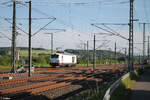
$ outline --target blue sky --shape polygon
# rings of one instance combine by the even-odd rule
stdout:
[[[99,33],[103,31],[91,25],[91,23],[129,23],[129,0],[41,0],[32,0],[32,18],[46,18],[44,19],[32,20],[32,34],[48,23],[48,22],[52,20],[47,18],[52,17],[56,18],[56,20],[44,28],[51,29],[65,29],[67,32],[56,32],[56,30],[41,30],[39,33],[32,37],[33,47],[40,47],[50,49],[50,35],[43,33],[49,33],[54,32],[54,48],[61,47],[64,49],[70,48],[77,49],[83,49],[83,45],[87,40],[90,41],[90,46],[91,50],[93,46],[93,33]],[[139,21],[135,23],[134,32],[135,38],[135,42],[142,43],[142,25],[138,26],[140,22],[150,22],[150,0],[135,0],[134,5],[134,11],[135,19],[139,19]],[[8,2],[11,0],[0,0],[0,32],[3,32],[7,37],[11,38],[11,24],[4,20],[4,18],[8,18],[12,18],[12,2]],[[102,44],[103,44],[103,40],[110,40],[110,42],[100,49],[110,49],[114,50],[114,43],[117,41],[118,51],[122,48],[128,47],[128,41],[118,37],[114,36],[96,35],[96,39],[101,41],[97,41],[96,44],[97,47]],[[17,25],[19,27],[27,32],[28,32],[28,21],[26,18],[28,18],[28,5],[25,6],[21,4],[17,4]],[[21,35],[17,35],[17,46],[28,46],[28,36],[21,31],[17,30]],[[122,35],[128,38],[128,26],[108,26],[110,27],[118,32]],[[0,47],[6,46],[6,47],[11,45],[11,41],[10,41],[3,36],[3,34],[0,34],[3,38],[0,38]],[[141,50],[135,50],[136,55],[137,54],[141,53],[142,48],[142,44],[134,45]],[[146,36],[150,35],[150,25],[146,25]],[[17,0],[20,1],[29,1],[27,0]],[[104,28],[103,24],[99,26]],[[24,18],[26,19],[18,19],[19,18]],[[8,21],[12,22],[11,19]]]

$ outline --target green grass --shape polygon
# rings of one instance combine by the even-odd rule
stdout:
[[[111,100],[129,100],[130,99],[131,89],[136,82],[137,78],[138,80],[139,75],[143,73],[144,71],[142,69],[137,71],[131,75],[129,76],[131,77],[128,77],[124,80],[122,82],[119,86],[113,93],[111,97]]]
[[[90,97],[86,99],[89,100],[103,100],[103,96],[105,95],[106,90],[110,87],[113,82],[114,81],[104,84],[98,85],[97,84],[96,88],[91,90],[94,95],[92,96],[88,96]]]
[[[51,53],[50,50],[32,50],[32,56],[38,56],[38,54],[50,54]],[[28,50],[21,50],[20,52],[20,56],[24,56],[27,57],[28,55]]]
[[[88,85],[89,87],[90,89],[87,90],[83,93],[76,95],[71,98],[73,100],[103,100],[103,97],[106,91],[110,86],[113,82],[110,82],[105,84],[97,83],[96,82],[96,86],[94,89],[92,86]],[[88,84],[88,82],[86,83]]]
[[[10,69],[10,66],[6,66],[0,65],[0,69]]]
[[[49,68],[52,67],[48,64],[44,65],[40,64],[36,64],[36,66],[34,67],[39,68]],[[11,67],[10,66],[6,66],[0,65],[0,70],[6,69],[10,69]],[[25,67],[26,69],[28,65],[26,65]]]
[[[51,54],[51,50],[32,50],[32,56],[38,56],[38,54],[48,54],[46,55]],[[19,50],[20,57],[21,56],[27,57],[28,55],[28,50]],[[8,54],[9,54],[10,56],[11,52],[10,50]]]
[[[36,64],[35,67],[38,68],[49,68],[52,67],[48,64],[43,65],[41,64]]]

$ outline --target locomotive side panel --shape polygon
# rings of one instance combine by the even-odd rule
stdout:
[[[77,59],[76,55],[68,54],[61,54],[55,53],[57,54],[52,54],[50,58],[50,65],[55,66],[71,66],[76,65],[77,61]]]

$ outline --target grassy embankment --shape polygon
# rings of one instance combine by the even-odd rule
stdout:
[[[50,55],[51,51],[49,50],[32,50],[32,56],[34,57],[38,57],[39,54],[48,55]],[[28,50],[19,50],[19,52],[20,56],[24,57],[28,57]],[[11,53],[11,51],[9,51],[8,55],[12,54]]]
[[[0,65],[0,69],[9,69],[11,67],[9,66]]]
[[[147,68],[143,69],[138,70],[129,77],[122,81],[122,82],[119,86],[114,92],[112,95],[111,100],[129,100],[130,98],[131,93],[131,89],[136,82],[136,81],[140,75],[144,73],[145,72]]]
[[[49,56],[51,52],[50,50],[32,50],[32,54],[33,58],[32,57],[33,63],[34,64],[38,66],[38,67],[44,65],[44,67],[47,66],[45,67],[49,67],[49,63],[48,59],[49,61]],[[0,56],[0,69],[9,69],[10,67],[11,58],[10,54],[11,56],[11,51],[9,51],[8,54],[8,56]],[[24,61],[25,59],[27,65],[28,57],[28,50],[21,50],[19,51],[20,57],[19,61],[17,61],[17,66],[21,65],[22,61]],[[39,57],[39,54],[42,55],[44,55]]]
[[[51,53],[51,51],[49,50],[34,50],[33,48],[32,53],[32,57],[33,55],[32,60],[32,64],[36,65],[38,67],[50,67],[49,62],[49,56]],[[25,50],[19,50],[20,58],[18,62],[17,60],[17,66],[20,66],[24,60],[25,61],[27,65],[28,61],[28,51],[27,49]],[[5,60],[5,64],[1,64],[0,62],[0,69],[2,69],[9,68],[10,64],[10,58],[11,52],[9,49],[8,54],[9,56],[6,57],[9,59],[7,62]],[[104,61],[104,58],[100,58],[102,59],[97,59],[96,61],[96,65],[100,65],[110,64],[110,61],[110,60],[105,58],[105,59]],[[86,63],[88,62],[84,60],[86,59],[78,59],[78,63],[77,66],[83,65],[87,65]],[[89,60],[89,65],[92,65],[92,59]],[[114,62],[114,59],[112,59],[112,63],[111,64],[114,64],[115,60]],[[122,64],[125,62],[121,61],[118,63]],[[105,64],[103,63],[105,62]],[[42,56],[39,56],[40,55]]]
[[[145,69],[141,69],[137,71],[129,77],[124,80],[114,92],[112,95],[111,100],[129,100],[131,92],[131,89],[136,82],[136,81],[140,75],[144,73],[147,69],[147,68]],[[72,100],[84,100],[82,99],[87,100],[103,100],[103,97],[107,89],[112,85],[115,80],[114,81],[106,83],[107,84],[100,84],[102,85],[98,84],[97,83],[96,88],[92,88],[87,91],[84,93],[72,97]]]

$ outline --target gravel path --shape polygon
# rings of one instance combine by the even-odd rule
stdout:
[[[150,100],[150,69],[144,73],[136,83],[132,89],[132,92],[130,100]]]

